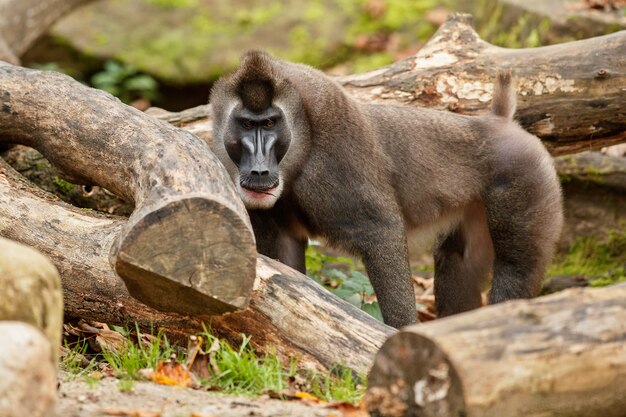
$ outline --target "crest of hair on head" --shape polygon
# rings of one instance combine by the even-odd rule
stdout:
[[[244,106],[248,109],[254,112],[260,112],[271,106],[274,93],[274,86],[273,81],[275,78],[272,67],[264,52],[256,51],[251,51],[242,56],[238,93],[242,100]]]

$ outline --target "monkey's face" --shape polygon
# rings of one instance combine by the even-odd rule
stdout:
[[[279,168],[279,164],[285,155],[290,144],[290,137],[282,111],[278,107],[271,106],[259,112],[253,112],[243,107],[235,108],[231,115],[229,134],[225,139],[224,145],[229,156],[238,168],[239,178],[235,181],[241,197],[246,207],[250,209],[268,209],[274,206],[281,194],[283,187]]]

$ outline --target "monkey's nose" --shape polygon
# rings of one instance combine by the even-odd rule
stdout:
[[[251,175],[261,177],[268,176],[269,174],[269,170],[265,169],[252,169],[251,171]]]

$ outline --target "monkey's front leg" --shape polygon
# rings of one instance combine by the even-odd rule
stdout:
[[[385,324],[398,328],[415,323],[417,318],[414,292],[409,263],[406,233],[403,227],[397,227],[391,229],[387,228],[371,231],[367,237],[363,237],[358,245],[369,277],[377,297]]]

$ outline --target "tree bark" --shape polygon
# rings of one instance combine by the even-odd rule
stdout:
[[[0,0],[0,59],[16,65],[20,56],[57,20],[65,14],[79,5],[92,0]]]
[[[623,416],[626,409],[626,302],[626,286],[600,289],[575,289],[533,300],[516,301],[488,307],[446,319],[406,328],[388,339],[377,355],[369,377],[369,386],[365,401],[372,415],[390,417],[411,416],[524,417],[557,416],[616,417]]]
[[[445,109],[465,114],[478,114],[487,112],[490,105],[496,73],[501,70],[511,70],[517,82],[518,106],[516,118],[525,129],[538,136],[554,156],[595,149],[626,141],[626,31],[589,39],[544,47],[524,49],[507,49],[494,46],[480,39],[471,25],[471,16],[462,14],[453,14],[431,39],[416,55],[368,73],[337,78],[354,98],[364,103],[397,104]],[[153,114],[188,130],[206,140],[212,132],[208,106],[200,106],[180,113],[169,113],[155,110]]]
[[[75,182],[100,185],[135,204],[135,211],[117,232],[115,242],[111,242],[111,260],[133,297],[157,309],[188,314],[214,314],[246,308],[255,276],[256,251],[253,234],[246,211],[222,165],[203,142],[190,133],[149,117],[131,107],[123,105],[109,94],[86,87],[66,76],[57,73],[34,71],[3,64],[0,69],[0,142],[19,143],[36,148]]]
[[[108,260],[108,255],[126,224],[125,218],[83,211],[60,201],[31,185],[0,158],[0,235],[17,240],[36,248],[51,259],[58,269],[62,278],[66,316],[117,324],[138,323],[142,328],[164,327],[172,337],[186,336],[202,330],[202,322],[208,324],[216,335],[235,341],[239,340],[242,333],[252,336],[252,343],[261,351],[269,351],[274,348],[284,358],[299,357],[305,365],[322,369],[341,363],[356,372],[362,372],[368,369],[378,348],[395,331],[350,304],[337,298],[305,276],[277,262],[261,256],[257,259],[256,278],[250,304],[245,310],[220,316],[194,315],[188,316],[175,313],[164,313],[151,308],[131,297],[123,282],[116,274]]]

